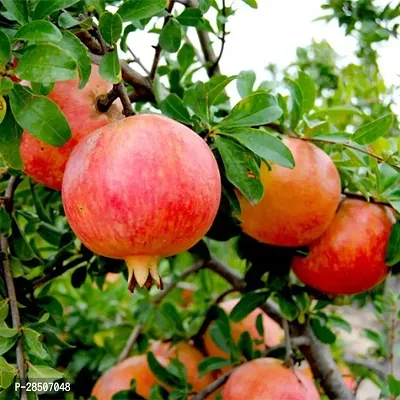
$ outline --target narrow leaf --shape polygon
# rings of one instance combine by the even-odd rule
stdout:
[[[14,17],[16,21],[22,25],[28,23],[28,14],[27,1],[25,0],[1,0],[2,3],[6,9],[10,14],[10,15]]]
[[[122,17],[123,21],[137,20],[151,17],[157,14],[166,8],[167,2],[166,0],[129,0],[124,2],[118,10],[118,14]]]
[[[302,91],[300,87],[297,83],[290,79],[286,79],[286,83],[288,87],[291,94],[291,99],[290,122],[290,129],[295,130],[303,114],[303,95]]]
[[[230,314],[230,319],[235,322],[239,322],[245,318],[253,311],[265,303],[268,298],[270,294],[269,292],[250,292],[252,293],[245,294],[235,306],[232,310]]]
[[[54,12],[59,10],[68,8],[78,2],[80,0],[39,0],[34,11],[33,15],[33,19],[39,20],[47,17]]]
[[[186,90],[184,95],[183,102],[186,106],[190,108],[198,117],[207,122],[209,122],[210,117],[209,114],[209,110],[207,104],[207,96],[206,87],[203,82],[197,82],[195,85]]]
[[[388,113],[379,118],[374,121],[364,125],[359,128],[353,135],[352,140],[359,144],[365,145],[375,141],[380,137],[385,136],[389,131],[393,125],[394,117],[392,113]]]
[[[167,52],[174,53],[178,51],[180,47],[182,39],[182,31],[180,23],[176,19],[171,18],[163,28],[160,35],[159,42],[162,48]]]
[[[168,96],[160,105],[160,108],[164,114],[178,121],[182,122],[186,124],[191,124],[191,120],[190,115],[188,111],[180,97],[173,93]]]
[[[386,256],[386,263],[388,266],[392,266],[400,262],[400,222],[397,222],[393,227],[387,249]]]
[[[304,72],[300,72],[298,78],[297,82],[303,94],[303,113],[307,113],[313,108],[316,97],[316,88],[314,80],[310,76]]]
[[[11,50],[11,45],[10,40],[6,33],[0,30],[0,67],[1,67],[7,64],[10,60],[12,51]]]

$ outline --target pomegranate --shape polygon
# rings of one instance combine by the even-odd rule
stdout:
[[[270,358],[259,358],[251,361],[237,368],[230,377],[224,387],[223,392],[223,400],[242,400],[246,399],[257,400],[319,400],[320,396],[314,382],[301,371],[286,368],[280,361]]]
[[[174,255],[188,249],[202,238],[213,222],[220,202],[221,188],[219,172],[215,158],[203,140],[187,127],[164,116],[148,114],[130,117],[101,128],[83,139],[76,147],[68,161],[63,182],[62,195],[66,215],[71,227],[80,240],[92,251],[106,257],[124,259],[129,269],[129,288],[132,292],[136,285],[150,287],[153,280],[159,288],[163,285],[156,268],[160,258]]]
[[[241,216],[239,217],[243,231],[258,241],[272,245],[296,247],[306,245],[322,235],[332,220],[339,204],[341,193],[341,186],[339,174],[334,164],[328,155],[314,145],[299,139],[285,138],[283,141],[292,153],[296,164],[293,170],[273,164],[271,171],[262,162],[261,169],[261,178],[264,188],[264,196],[259,204],[251,205],[239,192],[239,199],[241,207]]]
[[[333,221],[325,233],[309,246],[309,253],[307,257],[295,257],[292,264],[293,271],[302,282],[323,292],[334,294],[350,295],[370,290],[384,280],[388,272],[388,268],[385,263],[386,251],[394,221],[393,214],[385,207],[354,199],[346,199],[341,205]]]
[[[98,71],[98,66],[92,65],[91,76],[83,90],[78,88],[78,79],[62,82],[56,82],[52,91],[47,97],[56,103],[64,114],[70,125],[72,136],[70,140],[61,147],[56,147],[45,143],[25,131],[23,133],[20,148],[24,172],[34,180],[56,190],[61,190],[62,181],[66,163],[73,149],[82,138],[93,131],[117,119],[123,119],[121,102],[117,100],[106,113],[99,112],[96,107],[97,97],[108,93],[113,85],[101,78]]]

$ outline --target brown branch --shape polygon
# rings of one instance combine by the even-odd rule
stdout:
[[[154,307],[160,304],[169,293],[182,281],[188,278],[192,274],[198,272],[204,265],[204,261],[199,261],[194,264],[182,272],[177,279],[173,281],[166,286],[163,291],[158,294],[151,302]],[[121,362],[128,357],[130,353],[133,346],[141,333],[143,328],[143,324],[137,324],[131,334],[118,359],[118,363]]]
[[[226,16],[226,5],[225,0],[222,0],[222,14],[224,18],[224,20],[222,24],[222,36],[220,37],[221,43],[220,53],[212,65],[210,69],[210,73],[214,76],[214,72],[219,65],[220,62],[222,58],[225,47],[226,39],[226,20],[225,22]]]
[[[285,318],[283,321],[284,334],[285,350],[285,364],[286,366],[291,368],[294,366],[293,353],[291,342],[290,329],[288,321]]]
[[[129,97],[123,80],[122,80],[116,85],[117,87],[117,92],[122,104],[124,112],[124,115],[127,117],[131,116],[135,114],[132,108],[132,105]]]
[[[357,365],[365,368],[376,374],[378,376],[383,380],[386,381],[388,373],[388,369],[386,365],[380,364],[374,360],[357,357],[350,355],[344,355],[343,357],[343,361],[348,364],[351,365]]]
[[[153,81],[155,77],[160,59],[161,55],[162,49],[160,42],[159,42],[155,48],[155,53],[152,65],[149,76],[150,80]],[[165,17],[163,27],[165,27],[169,20],[170,20],[172,11],[174,6],[175,0],[169,0],[169,2],[167,10],[167,16]]]
[[[133,57],[133,61],[139,65],[148,76],[150,75],[150,72],[146,67],[141,61],[139,57],[137,57],[135,53],[133,51],[128,45],[127,48],[127,49],[132,56]]]
[[[10,264],[8,256],[8,252],[9,248],[7,236],[6,234],[2,234],[0,238],[0,244],[3,260],[3,268],[4,274],[10,306],[12,321],[12,325],[14,329],[20,330],[21,324],[17,298]],[[21,400],[27,400],[26,383],[26,368],[24,355],[22,347],[21,336],[18,340],[16,348],[16,358],[19,378],[21,385]],[[20,179],[11,175],[3,198],[2,199],[1,207],[9,213],[12,213],[14,194]]]

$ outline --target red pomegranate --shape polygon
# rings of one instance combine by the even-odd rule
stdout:
[[[57,147],[44,143],[24,130],[20,147],[24,172],[34,180],[56,190],[61,190],[62,181],[66,163],[72,151],[76,145],[83,137],[97,129],[115,120],[123,118],[120,100],[116,101],[106,113],[98,112],[96,105],[97,97],[106,94],[112,89],[112,84],[99,77],[98,66],[92,65],[91,76],[83,90],[78,88],[78,79],[62,82],[56,82],[53,89],[47,97],[56,103],[64,114],[70,125],[72,137],[67,143],[60,147]]]
[[[210,227],[216,215],[220,200],[221,188],[219,172],[215,158],[203,140],[187,127],[166,117],[155,115],[138,115],[121,120],[100,129],[83,139],[74,150],[67,164],[63,183],[62,196],[66,215],[71,227],[81,241],[94,252],[107,257],[125,259],[130,273],[129,287],[132,292],[136,284],[149,287],[154,279],[158,287],[162,285],[157,270],[157,264],[160,257],[166,257],[185,251],[201,239]]]
[[[319,400],[320,398],[316,387],[312,380],[301,371],[286,368],[280,361],[270,358],[259,358],[251,361],[237,368],[230,377],[224,387],[223,392],[223,400],[243,400],[247,399],[256,400]]]
[[[296,165],[292,170],[275,164],[270,171],[262,162],[261,169],[261,179],[264,189],[264,196],[259,204],[251,205],[239,192],[239,197],[241,208],[241,214],[239,218],[242,222],[241,226],[244,232],[261,242],[273,245],[294,247],[307,245],[320,236],[327,228],[334,216],[340,200],[341,192],[341,184],[339,174],[334,164],[329,156],[313,144],[298,139],[286,138],[283,141],[292,152]]]
[[[389,210],[382,206],[355,199],[346,199],[341,205],[334,219],[325,233],[309,246],[309,253],[307,257],[295,257],[292,266],[294,272],[303,283],[326,293],[333,294],[350,295],[370,290],[384,280],[388,272],[388,268],[385,262],[387,248],[393,225],[393,216]]]

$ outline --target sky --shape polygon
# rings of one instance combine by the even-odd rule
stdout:
[[[312,22],[326,12],[320,6],[326,2],[322,0],[258,0],[259,8],[255,9],[249,7],[241,0],[227,0],[227,5],[232,4],[237,11],[235,15],[230,18],[227,27],[228,33],[225,51],[220,65],[222,73],[226,75],[234,75],[243,70],[253,69],[257,74],[257,80],[260,82],[268,77],[265,66],[272,62],[281,68],[285,68],[296,58],[296,47],[310,45],[313,38],[318,41],[326,39],[342,58],[343,64],[355,60],[354,54],[356,47],[356,38],[344,35],[344,29],[339,27],[336,21],[328,23],[324,21]],[[387,85],[396,84],[400,86],[400,39],[392,39],[379,45],[379,61],[381,72]],[[146,66],[150,68],[154,52],[152,46],[156,45],[157,36],[139,31],[131,34],[128,42]],[[392,1],[386,0],[376,0],[377,4],[386,5]],[[215,48],[218,54],[220,42],[216,39]],[[197,38],[192,28],[191,37],[197,43]]]

